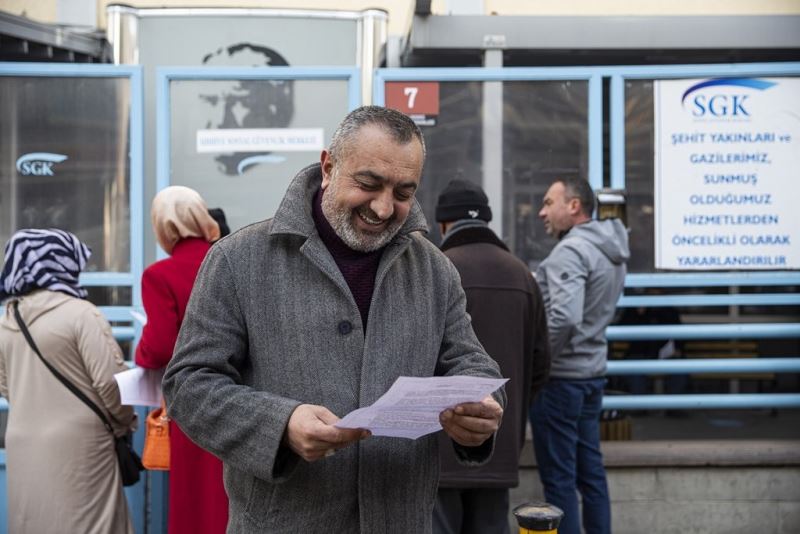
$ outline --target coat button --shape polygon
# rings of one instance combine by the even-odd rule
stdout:
[[[353,326],[351,322],[346,320],[344,320],[338,323],[338,330],[341,335],[346,335],[350,333],[353,329]]]

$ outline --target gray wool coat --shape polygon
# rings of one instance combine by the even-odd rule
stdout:
[[[499,378],[498,365],[487,355],[473,333],[459,277],[451,262],[419,232],[428,229],[417,203],[399,233],[385,249],[378,268],[366,333],[362,329],[359,311],[343,277],[317,232],[311,215],[312,199],[322,180],[319,165],[311,165],[296,175],[273,219],[251,225],[218,242],[209,253],[198,275],[174,353],[162,383],[170,415],[190,438],[223,460],[225,485],[229,498],[229,533],[295,533],[315,530],[340,533],[426,533],[431,531],[431,517],[439,471],[437,438],[432,434],[416,440],[372,437],[338,451],[334,456],[312,463],[303,461],[280,442],[292,410],[301,403],[324,405],[340,417],[377,400],[399,376],[470,375]],[[491,457],[493,437],[480,447],[466,448],[453,443],[464,463],[482,464]],[[502,389],[494,396],[504,405]]]

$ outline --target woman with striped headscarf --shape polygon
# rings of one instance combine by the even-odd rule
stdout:
[[[76,236],[63,230],[20,230],[12,236],[4,250],[4,263],[0,280],[0,301],[6,300],[5,314],[0,319],[0,394],[10,402],[6,440],[8,491],[8,531],[18,533],[93,532],[100,533],[132,533],[133,529],[123,489],[113,438],[96,414],[57,379],[28,344],[15,319],[16,306],[43,358],[103,411],[117,436],[123,435],[137,427],[132,407],[121,405],[114,374],[126,369],[120,348],[112,335],[110,326],[95,306],[84,300],[88,292],[78,284],[78,277],[92,252]]]
[[[212,243],[221,237],[219,226],[209,213],[205,202],[195,190],[183,186],[170,186],[160,191],[154,198],[151,209],[152,226],[159,245],[170,256],[151,265],[144,272],[142,278],[142,298],[147,318],[136,352],[136,362],[139,366],[151,369],[163,369],[171,359],[192,288],[200,266]],[[170,421],[170,461],[168,527],[169,534],[212,534],[225,532],[228,514],[228,502],[222,479],[222,461],[190,441],[175,423]]]

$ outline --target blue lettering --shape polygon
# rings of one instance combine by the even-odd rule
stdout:
[[[697,109],[691,113],[692,115],[698,117],[704,116],[706,111],[704,106],[705,102],[705,95],[698,95],[693,100],[694,104]]]
[[[727,114],[728,109],[727,104],[728,100],[726,95],[715,95],[709,99],[708,104],[708,110],[712,115],[716,117],[728,115]],[[719,101],[722,101],[721,107],[717,107],[716,103]]]
[[[696,117],[701,117],[708,113],[715,117],[722,117],[729,116],[733,117],[742,116],[750,116],[749,112],[745,109],[744,104],[749,95],[733,95],[717,94],[707,99],[704,95],[698,95],[693,99],[694,109],[691,114]]]
[[[52,169],[53,162],[41,161],[31,161],[21,163],[21,172],[23,175],[46,176],[54,176]]]
[[[733,95],[733,100],[732,104],[733,108],[732,116],[737,116],[740,110],[742,115],[750,116],[743,106],[745,98],[746,100],[749,95]]]

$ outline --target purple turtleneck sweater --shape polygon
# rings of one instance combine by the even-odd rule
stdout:
[[[363,332],[366,334],[367,320],[378,267],[384,248],[368,253],[353,250],[340,239],[322,212],[321,202],[322,198],[322,192],[320,188],[314,196],[312,213],[316,228],[323,242],[333,258],[344,278],[353,296],[359,310],[362,320]]]

